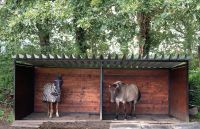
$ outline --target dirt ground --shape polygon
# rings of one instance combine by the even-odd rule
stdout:
[[[104,122],[75,122],[75,123],[73,122],[69,123],[71,122],[63,123],[58,123],[46,122],[48,123],[44,123],[40,128],[41,129],[109,129],[110,123]]]
[[[14,128],[10,126],[7,122],[1,121],[0,122],[0,129],[14,129]]]
[[[57,123],[48,122],[44,123],[40,128],[37,129],[110,129],[109,128],[110,123],[102,122],[75,122],[75,123],[73,122],[69,123],[71,122],[63,123]],[[35,129],[37,128],[29,128],[15,127],[11,127],[8,123],[2,122],[0,122],[0,129]]]
[[[112,123],[104,121],[100,121],[86,122],[87,121],[80,122],[64,122],[60,123],[46,122],[42,124],[40,128],[36,128],[39,129],[126,129],[124,128],[129,129],[200,129],[200,123],[198,122],[182,123],[174,124],[152,124],[142,123],[144,124],[138,123],[130,123],[125,122],[121,123],[117,122]],[[0,129],[37,129],[35,128],[19,128],[10,127],[9,124],[1,122],[0,125]]]
[[[102,121],[96,120],[98,118],[99,120],[99,116],[90,115],[84,114],[66,114],[68,115],[61,114],[61,117],[57,118],[56,117],[51,119],[46,118],[46,114],[40,113],[34,113],[27,116],[24,120],[16,121],[13,124],[13,125],[18,126],[23,126],[21,125],[27,126],[25,125],[31,126],[41,127],[38,129],[109,129],[111,125],[115,128],[116,127],[120,126],[116,123],[123,124],[128,124],[133,123],[138,124],[138,128],[141,122],[146,123],[160,123],[158,124],[165,123],[163,124],[170,123],[179,123],[180,121],[174,118],[164,115],[137,115],[137,119],[135,118],[131,118],[127,120],[124,120],[122,114],[119,120],[114,120],[114,116],[111,115],[103,116],[108,119]],[[36,120],[39,118],[40,118],[40,120]]]
[[[20,125],[18,126],[26,125],[26,127],[26,128],[19,127],[11,127],[8,123],[1,121],[0,124],[0,129],[126,129],[132,129],[130,128],[139,129],[200,129],[200,122],[193,122],[187,123],[181,122],[178,120],[172,117],[167,116],[151,115],[139,115],[138,114],[137,119],[125,120],[124,119],[116,120],[111,119],[112,116],[107,116],[108,120],[99,121],[94,119],[97,117],[93,116],[84,114],[68,114],[67,116],[63,116],[59,118],[45,119],[47,117],[41,117],[45,114],[32,114],[25,119],[25,120],[16,121],[11,125]],[[75,120],[79,118],[86,118],[89,120]],[[39,117],[42,120],[30,120],[34,118],[36,118],[35,119]],[[27,128],[29,126],[31,126],[31,128]],[[62,120],[65,118],[67,120]],[[37,128],[32,128],[34,127],[39,127]]]

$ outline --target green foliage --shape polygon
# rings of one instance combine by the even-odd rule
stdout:
[[[192,57],[194,58],[189,62],[189,69],[193,71],[200,69],[199,68],[199,62],[196,56]]]
[[[82,43],[87,49],[86,53],[89,55],[95,54],[96,55],[113,53],[122,54],[137,54],[138,52],[139,41],[138,40],[140,27],[138,22],[137,15],[142,12],[150,17],[150,26],[149,35],[150,53],[155,53],[176,54],[174,53],[188,54],[194,57],[190,65],[190,70],[196,70],[198,66],[197,59],[197,46],[199,46],[200,10],[200,3],[196,0],[171,0],[167,1],[161,0],[106,0],[86,0],[82,1],[78,0],[55,0],[51,1],[41,0],[6,0],[5,4],[0,6],[0,88],[1,92],[5,90],[9,92],[4,94],[0,93],[0,100],[12,106],[12,99],[9,99],[9,94],[13,94],[13,63],[11,56],[19,53],[36,54],[41,54],[44,47],[41,37],[45,37],[47,34],[48,43],[45,47],[48,51],[45,53],[58,54],[64,53],[68,55],[72,54],[76,55],[81,53],[80,46],[76,39],[80,36],[77,32],[77,28],[81,28],[84,33],[82,39]],[[196,73],[192,73],[190,78],[191,88],[198,88],[198,83],[196,78]],[[192,100],[192,103],[197,103],[197,100]]]
[[[4,57],[2,54],[2,56],[0,55],[1,56],[0,61],[0,86],[5,87],[3,88],[7,88],[12,87],[13,83],[12,82],[13,78],[12,74],[13,76],[13,63],[11,59],[11,57]]]
[[[199,113],[195,115],[195,119],[196,118],[200,120],[200,112],[197,112]]]
[[[57,0],[53,1],[37,0],[31,0],[27,1],[21,0],[17,1],[11,0],[7,0],[6,4],[0,7],[0,17],[4,20],[0,20],[0,33],[1,39],[7,47],[12,47],[12,54],[25,52],[30,54],[35,53],[41,53],[41,42],[39,38],[42,34],[50,34],[50,42],[48,48],[48,53],[59,53],[76,54],[80,53],[79,44],[76,43],[76,28],[81,27],[84,31],[83,41],[87,49],[87,54],[103,54],[110,53],[110,47],[113,46],[118,47],[117,44],[120,44],[119,52],[115,49],[114,52],[127,54],[128,53],[138,53],[138,51],[135,47],[135,43],[139,43],[133,39],[138,36],[139,24],[136,17],[139,12],[144,12],[150,16],[151,20],[150,37],[149,44],[151,44],[151,53],[167,51],[164,53],[187,53],[191,55],[191,53],[196,54],[196,48],[199,44],[198,42],[200,38],[198,32],[200,16],[199,14],[200,9],[199,2],[196,0],[186,1],[178,0],[163,1],[165,0],[148,0],[150,1],[142,0],[141,1],[135,0],[112,0],[108,1],[98,0],[87,0],[83,1],[75,0]],[[106,46],[104,50],[100,46]]]
[[[0,109],[0,119],[1,121],[4,117],[4,110],[2,109]]]
[[[38,0],[36,1],[22,1],[16,4],[14,9],[12,3],[7,4],[1,8],[0,13],[4,19],[0,25],[1,30],[0,33],[4,38],[3,41],[7,44],[12,44],[12,46],[16,46],[17,50],[11,50],[15,53],[23,53],[25,49],[29,49],[28,53],[39,53],[41,48],[39,38],[39,34],[44,34],[50,32],[50,36],[49,53],[54,53],[54,48],[59,49],[59,52],[66,53],[74,54],[79,53],[78,47],[75,42],[76,36],[76,27],[80,27],[85,30],[85,43],[90,46],[89,49],[90,49],[88,54],[107,53],[109,49],[104,49],[102,52],[102,48],[97,46],[102,46],[102,43],[109,45],[103,48],[108,48],[111,44],[110,40],[116,39],[115,42],[120,43],[123,47],[123,45],[127,46],[127,42],[133,42],[133,37],[135,33],[135,24],[131,15],[131,13],[123,12],[121,11],[122,9],[117,2],[111,1],[91,0],[93,1],[71,1],[57,0],[53,2],[49,1]],[[42,33],[38,30],[38,25],[41,26]]]
[[[6,120],[8,123],[12,123],[14,119],[14,116],[13,111],[10,111],[8,115]]]
[[[190,71],[189,78],[190,94],[189,93],[190,99],[190,105],[200,106],[200,69],[199,69],[195,71]]]
[[[190,120],[191,122],[195,122],[200,121],[200,112],[197,112],[199,113],[193,116],[190,116]]]
[[[56,0],[55,2],[40,0],[36,0],[38,1],[20,1],[14,5],[13,3],[8,3],[3,6],[0,10],[0,15],[2,15],[4,19],[5,20],[0,20],[0,32],[0,36],[3,37],[2,41],[6,43],[4,44],[12,47],[11,50],[14,54],[19,53],[23,53],[25,48],[30,50],[26,51],[30,54],[33,53],[37,53],[41,52],[41,49],[39,36],[44,36],[48,33],[50,33],[51,39],[49,40],[57,41],[54,43],[55,42],[50,43],[50,49],[49,53],[53,53],[51,48],[58,44],[56,43],[59,42],[74,42],[66,37],[71,34],[66,29],[70,29],[68,20],[72,14],[71,11],[72,9],[68,1],[62,0]],[[62,45],[59,47],[63,47]]]
[[[160,14],[155,16],[153,20],[153,28],[159,32],[161,32],[163,36],[162,39],[161,45],[166,46],[160,51],[169,51],[172,53],[187,53],[187,54],[192,56],[192,55],[197,53],[197,46],[199,46],[199,38],[200,38],[198,33],[199,31],[200,21],[199,23],[200,17],[199,12],[200,10],[198,9],[199,1],[194,0],[188,1],[181,1],[172,0],[170,1],[165,2],[164,7],[163,13]],[[157,49],[159,48],[154,48]]]
[[[13,111],[11,111],[7,109],[0,108],[0,121],[5,121],[9,123],[12,123],[14,119],[14,116]]]
[[[13,68],[13,62],[10,55],[5,55],[1,54],[0,57],[0,105],[6,105],[10,107],[14,106],[13,105],[13,96],[14,92],[13,89],[14,91],[13,82],[13,74],[14,76],[13,71],[14,71]]]

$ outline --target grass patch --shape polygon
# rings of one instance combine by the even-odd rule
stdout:
[[[14,115],[12,110],[10,109],[0,107],[0,121],[7,122],[8,123],[12,123],[14,119]]]
[[[200,122],[200,112],[197,112],[199,113],[193,116],[190,116],[190,121],[192,122],[196,121]]]
[[[12,123],[14,119],[14,115],[12,111],[11,110],[7,117],[6,121],[9,123]]]
[[[0,120],[3,120],[4,116],[4,112],[6,112],[2,109],[0,109]]]

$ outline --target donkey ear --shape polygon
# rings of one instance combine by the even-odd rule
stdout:
[[[121,82],[117,84],[116,85],[116,89],[119,89],[121,86]]]
[[[123,84],[123,82],[119,81],[118,82],[119,85]]]
[[[125,85],[125,83],[123,82],[120,84]]]

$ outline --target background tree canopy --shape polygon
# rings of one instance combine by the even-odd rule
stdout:
[[[59,54],[63,53],[68,55],[73,54],[89,55],[112,54],[139,54],[143,56],[155,53],[175,54],[173,53],[187,54],[191,55],[193,58],[191,69],[196,69],[198,64],[198,49],[200,41],[200,4],[198,0],[126,0],[5,0],[0,5],[0,87],[10,87],[12,90],[12,62],[11,55],[20,53],[35,54],[49,54]]]
[[[1,18],[0,23],[0,38],[1,53],[8,53],[12,54],[21,53],[45,53],[43,54],[49,53],[84,54],[99,54],[118,53],[129,54],[131,53],[145,55],[158,52],[163,53],[186,53],[192,55],[197,53],[197,47],[199,44],[200,4],[194,0],[171,0],[167,1],[163,0],[93,0],[30,0],[7,0],[0,6],[0,14]]]

